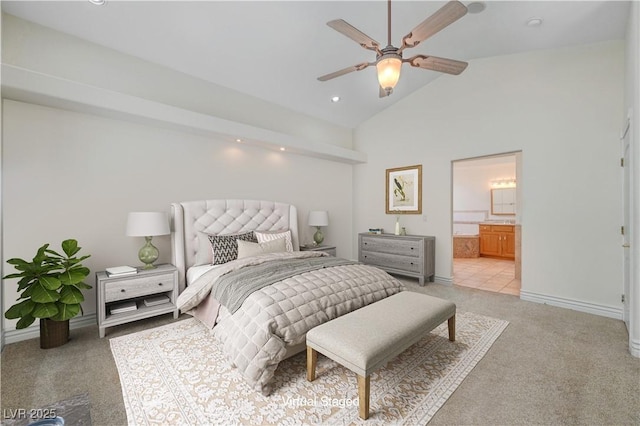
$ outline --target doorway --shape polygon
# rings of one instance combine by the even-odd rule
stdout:
[[[488,291],[519,296],[521,287],[520,230],[520,203],[518,177],[521,166],[521,152],[508,153],[452,161],[452,246],[453,284]]]

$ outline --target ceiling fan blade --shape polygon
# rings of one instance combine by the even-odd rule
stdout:
[[[341,19],[328,21],[327,25],[346,36],[360,44],[363,48],[381,53],[379,47],[379,43],[360,31],[345,21]]]
[[[370,63],[364,62],[366,63],[362,63],[352,66],[348,67],[338,71],[318,77],[318,81],[325,81],[347,74],[354,71],[359,71],[364,69],[371,65],[375,63]]]
[[[401,52],[406,48],[411,48],[416,46],[421,42],[432,36],[460,18],[467,13],[467,6],[456,0],[450,1],[428,18],[418,25],[408,34],[402,40],[402,45],[399,50]]]
[[[411,66],[445,73],[449,74],[458,75],[465,70],[469,63],[450,59],[423,55],[417,55],[402,61],[409,63]]]

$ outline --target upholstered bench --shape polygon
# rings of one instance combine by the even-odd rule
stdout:
[[[314,381],[318,351],[357,374],[359,405],[359,416],[366,420],[369,415],[369,402],[370,374],[407,349],[443,322],[448,319],[449,341],[455,341],[455,320],[456,306],[452,302],[415,292],[403,291],[311,329],[306,335],[307,353],[307,380]]]

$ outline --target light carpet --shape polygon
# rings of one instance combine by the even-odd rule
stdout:
[[[276,371],[272,395],[265,396],[253,390],[226,361],[210,331],[197,320],[191,318],[157,328],[111,339],[110,345],[119,372],[128,423],[132,425],[152,424],[354,424],[365,423],[358,416],[357,384],[355,374],[322,355],[318,356],[317,377],[313,383],[306,380],[306,360],[304,352],[282,362]],[[370,417],[366,424],[426,424],[485,354],[507,326],[509,322],[475,314],[458,312],[456,319],[456,342],[449,342],[446,322],[416,344],[371,376]]]

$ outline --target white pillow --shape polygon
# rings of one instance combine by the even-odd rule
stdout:
[[[287,252],[294,252],[293,247],[291,233],[290,229],[285,231],[254,231],[258,243],[262,243],[282,238],[285,239]]]
[[[286,245],[285,238],[279,238],[275,240],[262,243],[255,243],[241,240],[237,240],[238,246],[238,259],[250,257],[268,253],[286,252]]]

